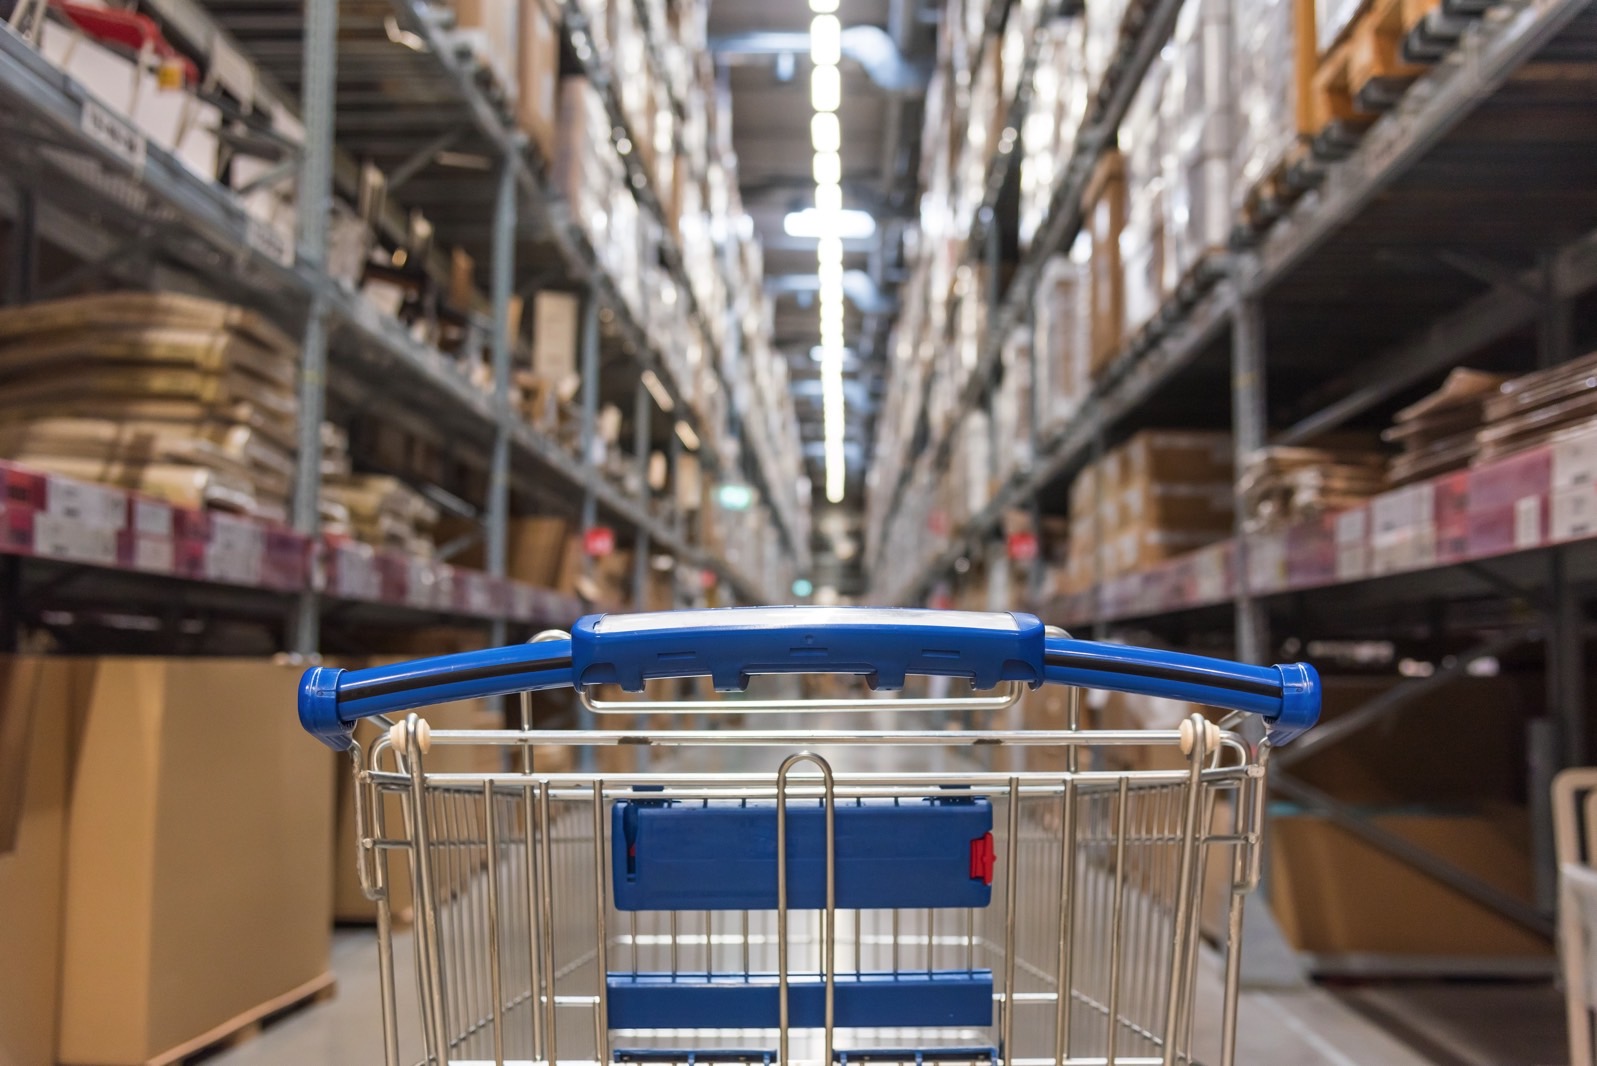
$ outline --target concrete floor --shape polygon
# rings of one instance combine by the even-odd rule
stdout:
[[[1240,1008],[1240,1063],[1300,1066],[1431,1066],[1509,1061],[1484,1058],[1438,1060],[1415,1053],[1338,996],[1317,988],[1293,992],[1245,991]],[[216,1066],[282,1066],[382,1066],[382,1048],[375,934],[362,930],[343,930],[336,937],[332,961],[338,978],[337,995],[331,1000],[285,1018],[254,1039],[209,1061]],[[1211,1020],[1216,1018],[1220,984],[1214,959],[1204,959],[1197,1050],[1200,1060],[1213,1061],[1217,1044]],[[401,1043],[407,1049],[417,1047],[414,982],[399,982],[402,1015]],[[410,958],[409,942],[396,945],[401,959]],[[404,1060],[413,1064],[420,1054]]]

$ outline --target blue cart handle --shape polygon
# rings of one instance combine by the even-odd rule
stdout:
[[[1046,682],[1171,698],[1263,715],[1270,723],[1270,741],[1284,744],[1314,724],[1320,705],[1319,679],[1307,663],[1260,667],[1211,658],[1051,636],[1037,617],[1018,613],[969,613],[906,609],[806,607],[759,607],[638,614],[592,615],[578,620],[570,637],[350,671],[331,667],[312,668],[302,679],[298,708],[303,726],[334,749],[347,749],[357,719],[460,700],[555,688],[613,683],[629,691],[641,691],[646,680],[706,676],[722,691],[744,690],[751,675],[781,673],[844,673],[864,676],[873,688],[897,690],[911,674],[967,678],[982,691],[1010,680],[1036,686]]]

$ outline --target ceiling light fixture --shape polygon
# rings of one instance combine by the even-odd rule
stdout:
[[[836,112],[841,105],[841,84],[839,70],[835,65],[821,65],[813,68],[811,89],[813,110],[820,112]]]
[[[783,229],[791,236],[811,236],[817,240],[817,282],[826,498],[835,505],[842,502],[846,490],[845,401],[842,374],[845,326],[842,240],[849,236],[870,237],[875,231],[874,219],[862,212],[844,212],[842,205],[841,121],[836,113],[841,105],[841,79],[837,64],[841,57],[841,25],[835,14],[839,0],[811,0],[811,7],[817,14],[811,23],[812,103],[815,113],[812,117],[813,174],[816,184],[815,208],[787,214]]]
[[[812,62],[820,66],[835,66],[840,62],[841,28],[838,18],[831,14],[819,14],[812,20],[810,37]]]
[[[641,381],[662,412],[671,413],[674,409],[674,402],[669,394],[657,376],[650,370],[644,370],[641,375]]]
[[[841,177],[841,162],[839,153],[835,151],[817,151],[814,156],[813,169],[814,177],[817,185],[840,185]]]
[[[812,146],[815,151],[840,151],[841,143],[840,123],[837,114],[829,112],[818,112],[813,115],[811,127],[812,137]]]
[[[836,199],[840,205],[840,188],[837,184],[817,185],[818,206],[788,213],[784,218],[784,232],[791,237],[817,239],[835,238],[839,240],[864,240],[875,236],[876,226],[874,218],[870,213],[855,209],[829,208],[820,204],[820,200],[831,198],[822,193],[826,189],[839,194]]]

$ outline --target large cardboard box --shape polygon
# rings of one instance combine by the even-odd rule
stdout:
[[[538,0],[521,0],[519,12],[519,34],[517,118],[521,130],[529,135],[545,160],[552,160],[556,150],[555,130],[559,107],[559,71],[560,41],[559,32]]]
[[[1286,938],[1298,950],[1320,955],[1375,953],[1414,957],[1497,958],[1544,958],[1552,952],[1549,942],[1319,816],[1295,815],[1272,818],[1268,845],[1270,901]],[[1528,902],[1532,896],[1529,825],[1523,811],[1491,815],[1393,814],[1374,817],[1374,824],[1431,853],[1492,886]]]
[[[1283,770],[1344,802],[1363,806],[1450,805],[1521,802],[1525,792],[1526,728],[1542,704],[1541,674],[1525,676],[1474,677],[1441,687]],[[1405,682],[1397,676],[1354,676],[1322,675],[1322,723],[1332,723]]]
[[[71,731],[92,681],[94,660],[30,657],[0,658],[0,820],[0,971],[0,1062],[8,1066],[50,1066],[54,1061],[61,956],[62,906]]]
[[[61,1010],[57,1057],[62,1064],[133,1066],[195,1050],[240,1024],[310,994],[330,981],[333,800],[332,753],[303,733],[294,710],[299,669],[262,660],[102,659],[95,674],[76,751],[67,850]]]
[[[1232,481],[1234,476],[1233,442],[1230,434],[1216,431],[1158,429],[1139,432],[1130,438],[1118,449],[1123,486],[1150,482],[1159,483],[1212,484]]]
[[[580,299],[576,295],[553,291],[539,291],[534,298],[533,371],[561,391],[562,383],[578,375],[577,357],[580,332]]]
[[[1091,317],[1089,364],[1090,375],[1094,380],[1107,368],[1119,351],[1122,343],[1124,316],[1124,274],[1122,266],[1120,239],[1126,221],[1127,195],[1123,160],[1119,152],[1108,152],[1099,162],[1085,193],[1083,209],[1091,242],[1091,257],[1089,263]]]
[[[559,584],[569,523],[564,518],[547,516],[534,516],[511,520],[509,532],[508,571],[511,578],[541,587],[552,588]]]

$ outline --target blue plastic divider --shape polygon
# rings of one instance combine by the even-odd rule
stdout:
[[[612,876],[615,907],[623,911],[716,910],[772,910],[777,907],[776,808],[774,802],[644,800],[619,800],[612,809]],[[835,810],[837,907],[847,909],[986,907],[991,898],[993,812],[989,800],[976,798],[883,800],[839,803]],[[825,907],[825,820],[820,801],[788,801],[788,905],[794,910]]]
[[[611,973],[607,982],[608,1023],[611,1029],[719,1029],[776,1028],[779,1024],[779,990],[777,974]],[[836,1027],[908,1028],[992,1025],[994,981],[990,970],[886,973],[838,973],[834,985],[834,1014]],[[791,974],[788,987],[790,1028],[820,1028],[824,1023],[824,986],[819,974]]]

